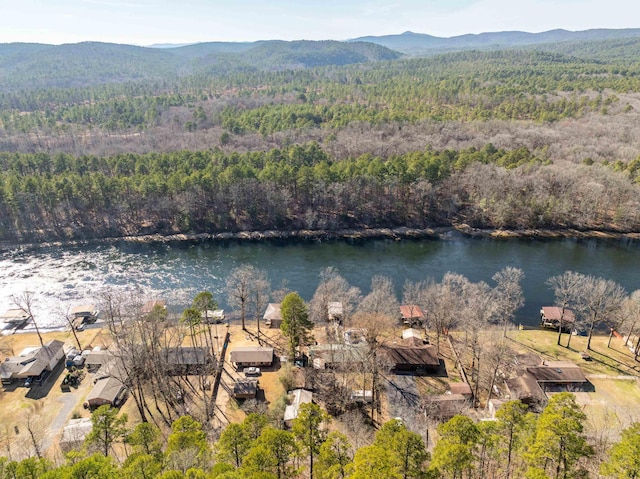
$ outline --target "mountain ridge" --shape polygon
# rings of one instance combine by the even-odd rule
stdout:
[[[477,34],[466,34],[449,37],[440,37],[422,33],[407,31],[401,34],[359,37],[347,40],[349,42],[356,42],[361,41],[375,43],[403,53],[417,55],[431,53],[436,53],[458,49],[486,48],[490,47],[501,48],[527,46],[539,44],[599,40],[608,40],[640,37],[640,28],[616,29],[607,29],[602,28],[577,31],[558,29],[535,33],[520,31],[485,32]]]

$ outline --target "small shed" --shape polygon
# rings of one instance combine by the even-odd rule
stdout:
[[[237,347],[230,351],[230,361],[238,368],[250,366],[270,366],[273,364],[274,354],[274,349],[270,347]]]
[[[82,445],[87,435],[91,432],[93,425],[91,418],[78,418],[74,419],[70,419],[66,426],[64,427],[61,438],[59,442],[61,449],[65,452],[76,448]]]
[[[423,339],[423,335],[422,331],[414,328],[407,328],[402,331],[403,344],[407,346],[421,346],[425,344],[425,340]]]
[[[119,406],[125,392],[125,386],[119,379],[112,377],[107,377],[98,380],[88,395],[86,402],[89,408],[93,409],[106,404],[113,406]]]
[[[281,303],[269,303],[263,317],[266,325],[271,328],[279,329],[282,323],[281,307]]]
[[[452,395],[461,395],[468,399],[471,399],[473,395],[471,388],[468,383],[462,382],[449,382],[449,390]]]
[[[571,309],[565,308],[563,313],[562,308],[555,306],[545,306],[540,309],[541,323],[542,327],[549,329],[559,330],[561,323],[562,325],[563,332],[569,332],[571,329],[575,322],[575,317],[574,313]]]
[[[284,422],[285,426],[290,427],[292,426],[293,420],[297,418],[299,410],[301,404],[309,403],[313,402],[313,392],[303,389],[296,389],[291,391],[292,397],[293,395],[291,404],[287,405],[285,409],[284,416]]]
[[[210,324],[214,324],[221,323],[225,320],[225,313],[223,309],[217,309],[215,310],[207,310],[205,313],[204,310],[201,314],[202,319],[206,322]]]
[[[456,415],[467,413],[471,405],[471,401],[463,395],[457,394],[445,394],[436,396],[431,399],[430,408],[430,414],[432,417],[436,417],[442,420],[446,420],[450,419]]]
[[[233,397],[237,399],[252,399],[256,397],[258,388],[258,380],[254,379],[246,379],[242,378],[235,381],[233,391]]]
[[[400,306],[400,311],[402,320],[404,324],[408,325],[412,325],[417,323],[421,324],[424,319],[424,315],[423,312],[419,306],[415,304],[409,304]]]

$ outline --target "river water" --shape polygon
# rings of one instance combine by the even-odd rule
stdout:
[[[461,273],[474,282],[482,280],[494,286],[491,277],[504,266],[520,267],[525,273],[523,284],[526,305],[518,312],[517,320],[528,325],[537,325],[539,306],[553,304],[553,294],[544,283],[549,277],[570,270],[615,280],[630,292],[640,288],[640,242],[562,239],[558,240],[513,239],[504,240],[468,238],[455,232],[436,240],[369,240],[361,242],[338,241],[318,243],[237,243],[189,242],[165,244],[120,243],[46,247],[2,252],[0,256],[0,310],[13,307],[11,297],[31,290],[35,295],[33,308],[40,327],[57,328],[65,326],[64,313],[71,307],[86,303],[100,303],[100,295],[107,288],[125,291],[139,291],[140,297],[166,300],[173,311],[185,308],[197,292],[207,290],[212,292],[222,307],[228,310],[223,292],[226,275],[236,266],[247,263],[267,271],[274,290],[286,280],[289,289],[298,291],[305,300],[310,300],[318,284],[321,268],[333,265],[353,285],[368,293],[371,277],[377,274],[388,276],[394,281],[400,300],[404,282],[432,278],[438,282],[447,271]]]

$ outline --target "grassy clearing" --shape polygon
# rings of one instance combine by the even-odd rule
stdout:
[[[636,361],[622,339],[613,337],[609,348],[609,335],[599,335],[592,338],[590,354],[592,361],[586,361],[581,358],[580,353],[586,350],[587,337],[571,336],[569,347],[566,347],[570,335],[563,334],[561,338],[561,346],[557,345],[558,333],[551,331],[537,330],[510,331],[509,336],[514,344],[514,348],[520,352],[534,352],[540,354],[545,360],[564,360],[577,362],[587,375],[601,374],[606,375],[625,375],[640,376],[640,363]]]

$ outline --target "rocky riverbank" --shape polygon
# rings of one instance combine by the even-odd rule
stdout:
[[[157,234],[115,237],[111,238],[33,243],[0,243],[0,251],[20,249],[26,250],[37,247],[75,245],[95,243],[162,243],[185,242],[203,242],[208,241],[217,242],[240,241],[254,242],[265,241],[306,241],[317,242],[341,240],[355,241],[373,239],[390,239],[398,241],[409,239],[442,239],[454,231],[470,237],[482,237],[498,239],[559,239],[564,238],[618,240],[640,240],[640,232],[623,232],[592,230],[560,229],[556,230],[544,229],[511,230],[495,229],[478,229],[463,224],[454,226],[418,229],[409,227],[327,230],[304,230],[282,231],[275,230],[210,233],[161,235]]]

